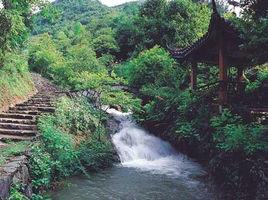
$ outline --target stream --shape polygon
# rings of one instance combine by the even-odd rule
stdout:
[[[206,185],[201,179],[206,173],[199,164],[191,160],[185,156],[175,151],[173,147],[168,143],[152,135],[136,124],[131,118],[131,113],[122,113],[113,109],[108,109],[108,113],[113,116],[120,125],[119,131],[112,135],[112,141],[119,155],[121,163],[114,166],[101,172],[92,174],[87,178],[82,176],[69,179],[69,186],[53,193],[51,196],[53,200],[211,200],[216,199],[212,192],[207,189]]]

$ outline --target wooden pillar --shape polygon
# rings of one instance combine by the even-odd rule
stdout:
[[[237,73],[237,81],[238,81],[242,82],[243,80],[243,68],[240,67],[236,70],[238,70]]]
[[[238,70],[237,73],[237,82],[238,82],[237,86],[238,94],[241,94],[243,91],[244,90],[243,85],[243,78],[244,80],[243,75],[243,71],[244,73],[243,68],[239,67],[241,68],[236,69]]]
[[[197,86],[197,62],[192,62],[191,65],[191,88],[192,90],[196,90]]]
[[[228,79],[227,70],[227,66],[225,64],[224,49],[222,43],[223,42],[220,42],[219,53],[219,74],[220,84],[219,97],[220,111],[221,111],[223,106],[227,104],[227,83]]]

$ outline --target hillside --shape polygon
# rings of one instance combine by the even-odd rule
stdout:
[[[61,30],[65,27],[71,27],[75,23],[79,22],[83,25],[90,27],[95,25],[96,21],[105,20],[112,18],[120,13],[124,13],[130,15],[138,13],[140,3],[134,2],[125,3],[121,5],[113,7],[109,7],[104,5],[98,0],[58,0],[54,2],[49,6],[34,16],[33,29],[33,33],[34,35],[46,32],[53,33],[57,31]]]
[[[84,25],[88,24],[95,18],[101,18],[110,12],[111,10],[110,8],[102,4],[97,0],[59,0],[52,3],[52,5],[36,15],[34,19],[34,29],[33,33],[36,34],[46,32],[52,32],[61,29],[67,25],[70,26],[75,22],[79,22]]]

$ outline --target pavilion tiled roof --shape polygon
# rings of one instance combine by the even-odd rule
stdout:
[[[207,33],[202,37],[191,45],[187,47],[183,48],[179,48],[173,49],[175,48],[169,48],[170,54],[171,54],[173,58],[180,60],[184,60],[190,57],[201,48],[209,43],[214,43],[218,38],[221,33],[222,31],[222,33],[230,38],[234,38],[236,45],[237,46],[242,43],[242,39],[239,37],[239,33],[233,25],[228,21],[222,17],[221,17],[216,8],[216,5],[214,0],[213,3],[213,12],[211,16],[209,27]]]

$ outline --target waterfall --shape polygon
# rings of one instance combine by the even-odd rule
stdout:
[[[113,127],[116,132],[111,137],[114,145],[120,158],[121,163],[97,173],[92,174],[90,178],[76,177],[72,178],[71,182],[71,186],[53,195],[53,199],[57,200],[71,200],[75,199],[79,200],[90,199],[99,200],[103,199],[116,200],[120,199],[155,200],[179,200],[216,200],[214,194],[209,192],[205,184],[204,185],[199,176],[204,174],[202,167],[185,156],[179,153],[168,143],[152,135],[142,128],[131,119],[131,113],[123,113],[113,109],[104,108],[102,108],[112,115],[118,123],[111,122]]]
[[[120,130],[112,136],[112,140],[117,150],[122,166],[127,167],[136,168],[145,171],[149,171],[153,173],[170,175],[173,177],[180,177],[188,179],[190,176],[197,175],[201,175],[203,172],[201,168],[197,163],[190,160],[184,155],[177,153],[174,149],[169,143],[158,138],[152,135],[142,128],[137,125],[131,118],[131,113],[123,113],[118,111],[114,109],[108,109],[108,113],[112,115],[120,124]]]

